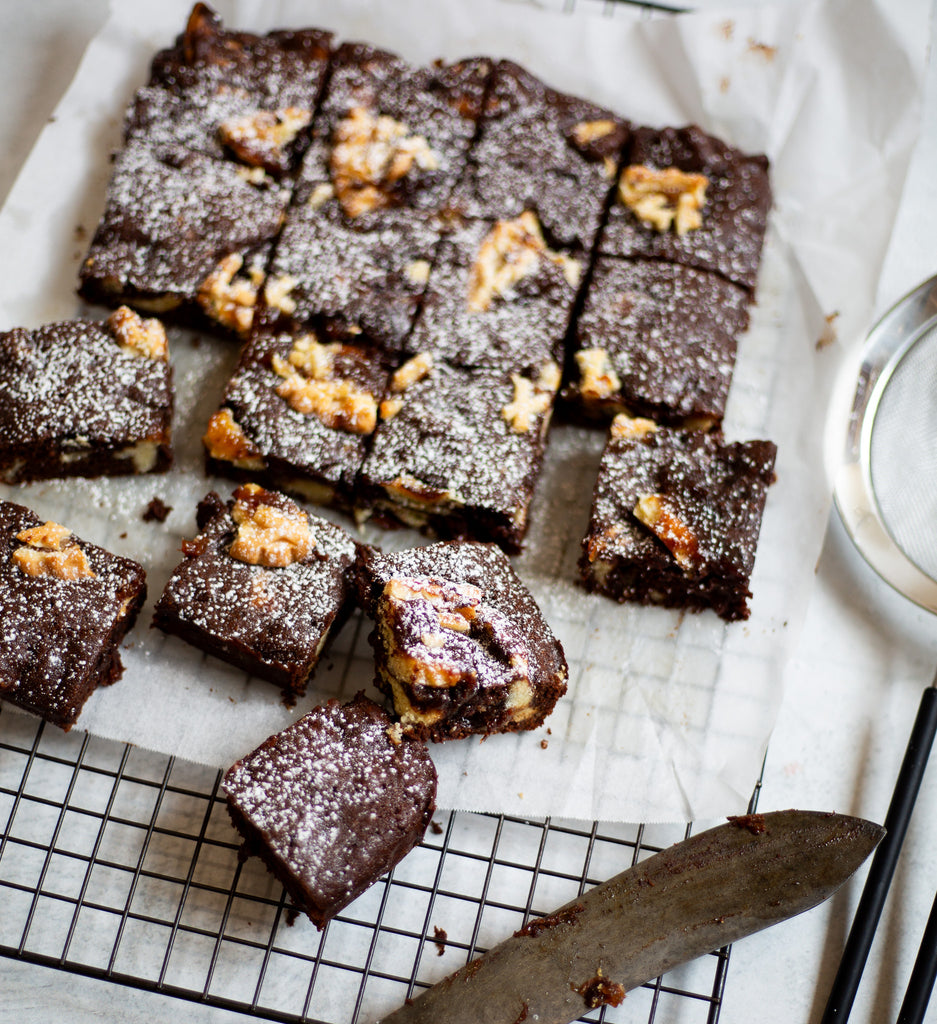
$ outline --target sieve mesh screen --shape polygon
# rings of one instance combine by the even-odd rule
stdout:
[[[870,469],[872,485],[886,527],[905,554],[933,579],[937,580],[937,326],[932,326],[911,347],[899,362],[885,387],[873,422],[870,440]]]

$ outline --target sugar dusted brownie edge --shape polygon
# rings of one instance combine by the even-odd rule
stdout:
[[[134,624],[147,595],[144,567],[73,536],[67,528],[40,519],[30,508],[0,500],[0,620],[0,698],[37,715],[68,732],[95,689],[116,683],[124,671],[118,647]]]
[[[333,700],[315,709],[282,732],[271,737],[226,772],[222,783],[232,824],[244,838],[244,853],[258,855],[272,874],[284,885],[294,903],[319,929],[394,866],[421,841],[435,809],[436,770],[423,743],[397,735],[385,711],[360,692],[345,706]]]

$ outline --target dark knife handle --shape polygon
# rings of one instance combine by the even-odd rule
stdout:
[[[842,1024],[848,1019],[898,859],[937,730],[937,689],[932,685],[923,694],[885,822],[886,835],[875,854],[822,1019],[822,1024]]]

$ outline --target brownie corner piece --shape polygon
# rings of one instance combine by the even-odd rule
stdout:
[[[246,851],[260,856],[271,873],[284,885],[296,906],[308,915],[319,929],[403,858],[422,838],[435,809],[436,771],[424,743],[398,734],[386,712],[361,693],[344,706],[333,700],[314,710],[268,740],[225,772],[223,785],[232,822],[245,840]]]
[[[238,488],[227,504],[212,492],[198,505],[198,537],[183,544],[185,558],[172,574],[155,609],[154,626],[255,675],[280,685],[288,697],[302,694],[328,640],[342,625],[353,604],[353,573],[358,545],[340,526],[308,514],[289,498],[251,483]]]
[[[388,554],[369,552],[362,560],[359,573],[360,601],[376,625],[369,639],[375,652],[378,687],[393,700],[403,733],[436,741],[533,729],[541,725],[565,691],[568,672],[564,652],[533,598],[502,551],[494,544],[454,541]]]
[[[774,480],[775,445],[771,441],[725,442],[719,435],[657,427],[652,421],[619,416],[614,420],[597,479],[588,533],[583,540],[579,568],[585,588],[617,600],[699,610],[710,608],[727,621],[749,618],[750,580],[768,487]]]
[[[103,322],[79,320],[52,323],[33,329],[18,328],[0,335],[0,479],[8,483],[69,476],[123,475],[165,471],[172,464],[171,423],[173,404],[172,374],[165,331],[157,319],[144,320],[127,307],[121,307]]]
[[[0,502],[0,697],[68,731],[96,687],[113,684],[124,671],[118,647],[134,622],[146,596],[146,573],[140,565],[75,537],[66,526],[43,520],[29,509],[13,502]]]

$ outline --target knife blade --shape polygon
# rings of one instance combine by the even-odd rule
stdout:
[[[385,1018],[382,1024],[517,1024],[521,1021],[563,1024],[604,1003],[617,1006],[628,991],[681,964],[809,909],[831,896],[864,861],[884,835],[882,827],[859,818],[822,812],[792,810],[729,818],[729,822],[688,838],[633,866],[544,918],[534,919],[491,951],[474,960]]]

